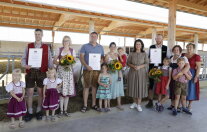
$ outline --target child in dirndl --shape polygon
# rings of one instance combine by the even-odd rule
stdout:
[[[19,118],[19,127],[22,128],[24,127],[24,122],[22,120],[22,116],[24,116],[25,115],[27,111],[26,107],[26,103],[24,99],[25,93],[25,83],[21,81],[20,82],[21,76],[21,69],[14,69],[12,73],[12,82],[9,83],[6,87],[6,91],[10,93],[11,97],[9,102],[8,105],[8,109],[7,116],[10,117],[11,117],[11,121],[10,128],[12,129],[16,128],[14,121],[15,121],[15,118]]]
[[[43,93],[43,104],[42,106],[45,111],[46,109],[46,121],[48,121],[50,119],[49,114],[49,110],[53,111],[52,112],[52,116],[51,119],[52,121],[56,121],[55,114],[56,109],[59,107],[59,95],[58,90],[61,86],[62,84],[62,80],[58,78],[56,78],[56,71],[53,67],[52,69],[48,69],[47,74],[47,78],[45,78],[43,82],[44,86]]]

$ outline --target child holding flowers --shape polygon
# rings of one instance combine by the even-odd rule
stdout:
[[[71,38],[68,36],[64,36],[62,43],[63,43],[63,47],[59,48],[56,52],[56,56],[54,58],[54,62],[57,66],[58,65],[57,71],[58,75],[58,78],[62,79],[63,83],[62,87],[59,92],[60,92],[60,113],[59,117],[64,116],[62,115],[69,116],[70,116],[68,112],[67,111],[68,104],[69,100],[69,97],[72,97],[76,95],[75,89],[75,85],[73,73],[72,64],[76,63],[75,62],[74,57],[75,59],[76,54],[74,49],[70,48],[71,42]],[[57,61],[58,59],[59,61],[59,62]]]
[[[156,111],[161,112],[164,110],[163,103],[165,103],[165,102],[169,97],[168,93],[169,94],[168,90],[169,92],[169,85],[171,80],[171,76],[172,68],[171,69],[169,65],[170,63],[170,59],[168,58],[164,58],[163,62],[163,66],[160,69],[162,73],[162,76],[160,77],[160,81],[156,83],[155,93],[158,95],[158,101],[155,105],[155,107]],[[162,99],[163,94],[164,96]]]

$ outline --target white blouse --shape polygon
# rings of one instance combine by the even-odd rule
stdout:
[[[182,57],[181,56],[181,54],[175,61],[172,56],[171,61],[171,63],[177,63],[177,59]],[[184,58],[185,62],[185,63],[189,63],[188,59],[186,59],[188,58],[184,56],[181,58]]]
[[[58,78],[57,77],[55,81],[52,81],[48,79],[50,78],[45,78],[43,82],[43,84],[47,86],[47,89],[56,88],[57,86],[57,85],[62,83],[62,80]]]
[[[21,81],[20,81],[16,83],[10,82],[6,87],[6,91],[9,92],[13,91],[15,94],[18,94],[23,92],[22,89],[25,88],[25,83]]]
[[[71,54],[70,50],[67,52],[63,52],[62,50],[61,55],[62,56],[69,55],[73,55],[71,56],[76,57],[76,53],[74,49],[73,50],[73,54]],[[57,56],[59,56],[60,52],[59,54],[60,51],[60,48],[57,48],[55,54]]]

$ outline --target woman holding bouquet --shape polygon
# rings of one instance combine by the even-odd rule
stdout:
[[[134,51],[130,53],[127,62],[127,64],[130,68],[128,75],[128,95],[131,97],[133,97],[134,103],[129,107],[131,108],[135,108],[140,112],[142,111],[141,104],[142,98],[147,97],[148,93],[147,88],[148,75],[146,67],[150,64],[148,64],[149,62],[148,57],[145,51],[144,50],[144,44],[142,40],[140,39],[139,39],[134,42]]]
[[[66,115],[64,116],[69,116],[69,114],[67,111],[68,104],[69,98],[76,95],[75,90],[75,86],[73,73],[72,64],[72,60],[74,63],[74,59],[76,55],[76,54],[74,49],[70,48],[71,42],[71,38],[68,36],[64,36],[62,41],[63,47],[58,48],[56,52],[56,54],[54,58],[54,65],[55,63],[58,67],[57,68],[58,78],[62,79],[63,80],[63,84],[61,89],[59,90],[60,94],[60,116]],[[71,63],[66,65],[62,65],[62,62],[66,61],[66,59],[69,63],[71,60]],[[59,61],[59,62],[57,61],[58,59]],[[59,65],[60,63],[61,65]]]
[[[120,81],[118,78],[119,78],[119,71],[117,70],[108,69],[110,70],[111,78],[112,78],[111,82],[112,80],[111,87],[111,95],[112,93],[111,99],[116,99],[117,97],[117,108],[121,110],[123,110],[123,108],[121,106],[121,96],[124,96],[124,88],[123,83],[123,79],[122,77]],[[110,51],[105,57],[105,62],[109,64],[117,61],[118,63],[118,54],[116,52],[116,44],[113,42],[111,42],[109,46]],[[109,107],[108,105],[109,108],[110,106],[110,99],[108,102]],[[121,68],[120,69],[121,71]]]

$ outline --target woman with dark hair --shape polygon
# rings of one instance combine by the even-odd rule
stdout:
[[[130,68],[128,75],[128,95],[131,97],[133,97],[134,103],[129,107],[132,108],[138,108],[136,109],[140,112],[142,111],[141,104],[142,98],[147,97],[148,95],[148,91],[147,86],[148,76],[147,69],[146,69],[149,64],[148,56],[147,55],[144,50],[144,44],[142,40],[140,39],[139,39],[134,42],[134,48],[133,52],[130,53],[127,62],[127,64]]]
[[[195,48],[195,44],[190,43],[186,46],[187,50],[187,52],[188,53],[182,54],[187,57],[190,65],[190,71],[193,77],[192,78],[188,83],[188,90],[187,97],[187,101],[189,101],[188,108],[191,112],[192,110],[192,102],[198,100],[199,100],[199,91],[200,93],[199,84],[199,76],[201,65],[201,59],[199,55],[194,53]]]
[[[121,97],[124,96],[124,90],[123,79],[122,77],[119,81],[118,77],[119,79],[119,72],[117,71],[113,72],[110,72],[111,76],[111,99],[117,99],[117,108],[121,110],[123,110],[123,108],[121,106]],[[118,54],[116,52],[116,46],[115,42],[111,42],[109,46],[110,52],[106,54],[105,58],[105,62],[108,63],[109,63],[113,60],[118,60]],[[110,109],[110,100],[108,100],[108,106]]]
[[[178,68],[177,61],[180,58],[184,58],[185,62],[185,68],[180,72],[183,74],[189,71],[190,66],[189,65],[188,59],[184,56],[182,54],[182,49],[179,45],[175,45],[172,49],[173,55],[171,58],[171,62],[170,66],[172,69],[172,71],[177,68]],[[167,108],[169,109],[167,110],[173,110],[174,108],[174,104],[175,96],[174,92],[175,86],[175,80],[171,79],[170,86],[169,85],[170,96],[169,96],[171,100],[171,106]],[[180,110],[180,108],[178,108],[178,113]]]

